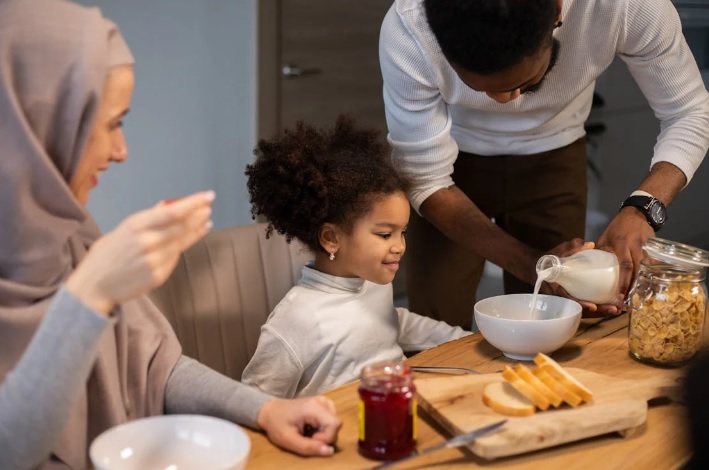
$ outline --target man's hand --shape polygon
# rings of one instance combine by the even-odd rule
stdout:
[[[619,313],[619,308],[615,305],[598,305],[594,303],[578,299],[570,295],[563,287],[558,284],[545,282],[539,290],[543,293],[569,298],[576,301],[582,306],[583,312],[583,317],[589,318],[610,315]],[[596,245],[592,242],[585,242],[581,239],[573,239],[570,241],[562,243],[547,253],[561,257],[567,257],[579,251],[584,250],[593,249]]]
[[[269,439],[278,446],[302,455],[315,456],[331,456],[334,452],[333,445],[336,441],[339,430],[342,425],[341,419],[337,417],[334,403],[330,399],[323,396],[288,400],[276,399],[268,401],[262,407],[257,418],[257,423],[266,433]]]
[[[656,234],[642,213],[633,207],[626,207],[614,217],[599,239],[597,245],[602,249],[613,251],[617,256],[620,268],[618,289],[620,294],[627,295],[632,281],[639,270],[640,262],[645,256],[642,247],[648,238]]]
[[[625,207],[612,220],[597,242],[598,248],[614,252],[618,259],[620,267],[619,286],[619,295],[626,296],[639,269],[641,260],[645,257],[642,247],[648,238],[655,236],[654,231],[643,214],[634,207]],[[685,174],[676,166],[668,162],[661,161],[656,163],[640,185],[638,189],[646,192],[657,198],[669,207],[670,204],[687,182]]]

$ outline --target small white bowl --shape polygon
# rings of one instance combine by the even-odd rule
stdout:
[[[212,417],[196,415],[167,415],[141,419],[117,426],[102,433],[91,444],[89,454],[95,470],[242,470],[245,466],[251,445],[247,434],[237,425],[228,421]]]
[[[505,356],[516,360],[531,361],[538,352],[548,354],[558,349],[574,336],[581,321],[582,307],[578,302],[562,297],[540,294],[537,298],[537,308],[533,316],[530,316],[532,294],[510,294],[491,297],[478,301],[474,307],[474,315],[477,326],[485,339],[492,345],[502,351]]]

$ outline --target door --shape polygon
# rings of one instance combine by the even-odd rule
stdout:
[[[291,127],[300,119],[317,126],[331,126],[340,113],[351,113],[360,124],[386,131],[382,93],[382,82],[378,58],[378,40],[381,23],[392,2],[388,0],[281,0],[280,19],[280,60],[281,66],[280,85],[279,128]]]
[[[382,139],[386,138],[386,125],[382,92],[382,81],[378,57],[378,43],[380,27],[386,13],[392,4],[392,0],[262,0],[259,6],[259,22],[261,30],[259,40],[259,85],[259,136],[266,139],[282,129],[292,127],[300,120],[319,127],[331,127],[339,114],[350,114],[359,125],[379,129]],[[395,295],[402,295],[405,290],[405,256],[394,282]]]

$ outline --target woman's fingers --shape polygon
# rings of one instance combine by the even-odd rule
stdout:
[[[130,216],[114,230],[96,241],[87,255],[67,281],[67,287],[94,309],[105,313],[116,304],[144,294],[166,280],[176,265],[181,253],[206,234],[211,226],[211,203],[214,199],[214,192],[208,191],[190,195],[171,204],[163,203]]]
[[[147,252],[155,250],[168,248],[174,250],[183,251],[207,233],[211,227],[211,203],[214,199],[214,192],[208,191],[187,196],[172,204],[161,203],[151,208],[135,214],[126,221],[126,229],[132,232],[137,237]]]
[[[140,212],[134,215],[139,218],[137,229],[158,229],[173,225],[178,225],[195,214],[198,209],[210,207],[215,198],[215,193],[212,191],[203,191],[169,202],[163,201],[149,209]]]
[[[333,445],[343,422],[335,413],[334,403],[325,397],[311,397],[306,398],[287,400],[274,399],[266,402],[262,407],[257,418],[258,425],[265,431],[272,442],[284,448],[302,455],[314,455],[325,456],[332,455],[334,449]],[[313,429],[313,433],[307,432],[306,428]]]
[[[313,398],[318,402],[324,407],[331,413],[334,415],[336,414],[336,406],[333,400],[325,396],[321,395],[317,396]]]

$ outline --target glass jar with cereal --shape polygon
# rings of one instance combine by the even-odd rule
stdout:
[[[709,265],[709,252],[683,244],[658,238],[649,238],[643,248],[649,256],[642,261],[638,275],[628,298],[630,305],[629,348],[631,355],[640,361],[665,366],[678,366],[689,360],[700,348],[704,334],[707,291],[705,284],[706,269]]]

